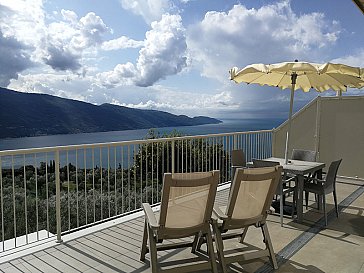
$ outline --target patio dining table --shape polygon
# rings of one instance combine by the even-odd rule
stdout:
[[[303,219],[303,198],[304,176],[307,174],[316,172],[318,178],[322,178],[322,170],[325,166],[325,163],[318,162],[314,162],[295,160],[289,160],[287,164],[285,164],[285,158],[270,157],[262,160],[270,161],[279,162],[282,166],[285,173],[293,174],[297,176],[297,222],[301,223]],[[280,208],[283,208],[282,197],[280,203]],[[281,217],[281,223],[283,220],[283,213],[280,213]]]

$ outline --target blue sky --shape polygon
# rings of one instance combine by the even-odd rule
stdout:
[[[219,118],[287,117],[289,105],[289,91],[268,87],[242,84],[238,85],[230,81],[228,72],[230,68],[236,66],[241,68],[252,63],[272,63],[295,60],[319,62],[341,62],[355,66],[364,66],[364,16],[352,1],[332,0],[279,1],[257,0],[242,1],[212,0],[87,0],[0,0],[0,86],[20,91],[43,93],[84,101],[96,104],[109,103],[144,109],[154,109],[192,116],[207,115]],[[299,108],[319,94],[314,91],[309,93],[298,91],[295,100],[295,109]],[[348,93],[359,94],[354,89]],[[325,95],[334,95],[329,90]]]

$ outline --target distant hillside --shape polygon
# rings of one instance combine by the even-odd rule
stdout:
[[[221,123],[216,119],[202,116],[191,118],[184,115],[175,115],[165,112],[153,110],[143,110],[130,108],[108,104],[96,105],[79,101],[62,98],[44,94],[24,93],[2,88],[0,88],[0,138],[62,134],[83,133],[109,131],[163,127],[196,125]]]

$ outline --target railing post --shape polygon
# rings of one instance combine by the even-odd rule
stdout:
[[[233,149],[236,150],[238,149],[238,139],[237,141],[238,137],[235,133],[233,136]]]
[[[275,128],[273,128],[271,132],[271,155],[269,156],[276,156],[275,153],[276,139],[277,129]]]
[[[60,197],[60,167],[59,150],[56,150],[55,155],[55,165],[56,193],[56,222],[57,228],[57,242],[60,243],[62,242],[61,233],[61,224]]]
[[[173,138],[171,146],[172,152],[171,150],[172,156],[172,173],[175,173],[175,141]]]

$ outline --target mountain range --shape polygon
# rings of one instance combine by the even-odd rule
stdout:
[[[17,137],[24,137],[46,135],[83,133],[140,129],[163,127],[184,126],[221,123],[221,121],[213,118],[203,116],[199,116],[191,118],[185,115],[176,115],[166,112],[154,110],[148,110],[136,109],[104,103],[106,104],[97,105],[75,100],[62,98],[45,94],[29,93],[19,92],[4,88],[0,88],[0,138]]]

